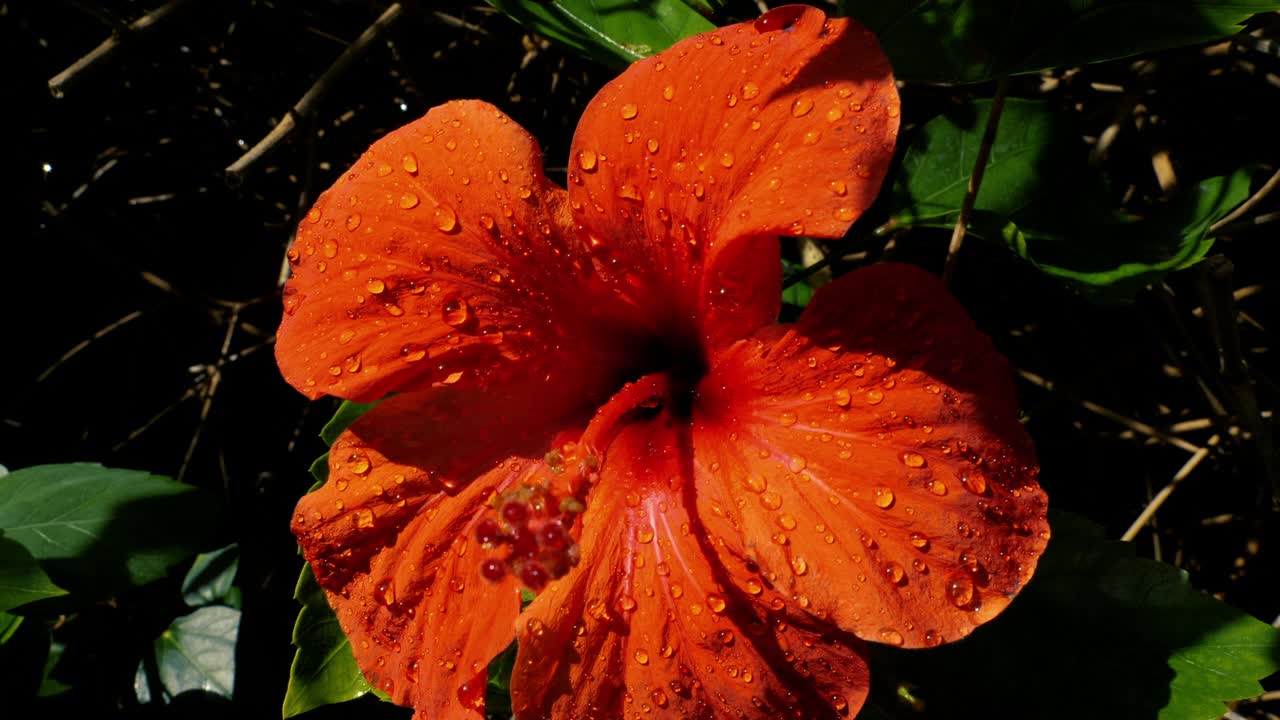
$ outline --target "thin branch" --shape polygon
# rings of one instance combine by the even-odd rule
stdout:
[[[229,354],[231,341],[239,324],[240,307],[234,307],[231,312],[217,362],[212,368],[209,382],[201,408],[198,423],[190,441],[179,470],[175,478],[181,483],[194,455],[195,450],[210,413],[212,403],[222,377],[222,366]]]
[[[1211,225],[1208,230],[1208,236],[1215,236],[1226,227],[1243,216],[1269,195],[1280,183],[1280,169],[1278,169],[1257,191],[1231,212]]]
[[[163,21],[170,17],[182,6],[191,0],[173,0],[160,8],[139,18],[125,28],[125,32],[114,34],[95,48],[49,80],[48,85],[51,94],[56,98],[64,97],[66,88],[88,70],[116,53],[119,48],[131,38],[136,38],[154,29]]]
[[[403,9],[401,3],[394,3],[355,40],[321,76],[270,132],[252,148],[225,169],[228,182],[239,183],[247,169],[287,136],[297,124],[297,119],[311,115],[319,102],[330,89],[363,54],[378,37],[384,32],[401,16]]]
[[[97,331],[87,338],[78,343],[65,353],[37,377],[35,383],[40,384],[59,368],[93,343],[132,321],[142,316],[142,311],[133,311]]]
[[[1169,483],[1164,486],[1152,499],[1122,536],[1121,540],[1127,542],[1132,541],[1146,524],[1150,521],[1158,509],[1164,504],[1175,489],[1207,457],[1211,446],[1218,444],[1219,436],[1213,435],[1206,447],[1199,448],[1183,465],[1175,474]]]
[[[1124,426],[1136,432],[1164,442],[1194,454],[1203,449],[1181,438],[1142,422],[1122,415],[1110,409],[1088,400],[1068,396],[1084,409]],[[1017,372],[1019,376],[1035,385],[1049,391],[1057,391],[1056,384],[1032,372],[1019,369]]]
[[[958,258],[990,155],[1002,113],[1009,86],[1008,77],[1002,77],[998,81],[984,132],[969,182],[949,245],[942,275],[943,282],[950,287]]]

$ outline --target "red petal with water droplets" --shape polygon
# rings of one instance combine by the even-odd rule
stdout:
[[[1046,497],[1038,485],[1034,449],[1019,422],[1009,366],[935,277],[907,265],[880,265],[857,271],[819,291],[796,326],[774,328],[719,355],[703,385],[694,438],[699,515],[723,544],[722,560],[742,587],[749,585],[869,640],[917,648],[957,639],[999,613],[1030,578],[1047,541]]]
[[[565,577],[551,584],[516,621],[519,651],[511,686],[514,712],[521,720],[611,718],[652,713],[654,717],[772,719],[782,717],[832,718],[853,716],[868,692],[868,674],[860,640],[804,618],[804,625],[722,582],[702,531],[687,509],[693,489],[688,475],[687,426],[662,413],[647,419],[632,419],[607,448],[600,482],[591,494],[583,521],[581,563]]]
[[[554,399],[513,387],[491,392],[451,388],[396,395],[376,406],[336,440],[330,452],[330,476],[324,486],[300,499],[292,528],[354,649],[356,660],[373,686],[386,691],[396,703],[411,706],[431,718],[480,718],[482,714],[487,663],[512,641],[511,625],[520,609],[519,584],[508,573],[491,582],[480,574],[487,554],[475,537],[476,527],[490,512],[490,497],[539,472],[562,413]]]
[[[336,185],[324,193],[301,223],[289,257],[294,275],[285,288],[285,315],[278,334],[277,357],[285,379],[310,398],[328,394],[360,401],[375,400],[388,392],[433,384],[496,382],[517,368],[526,376],[540,372],[534,363],[566,333],[555,309],[566,304],[565,288],[572,288],[576,303],[590,293],[591,262],[566,231],[568,218],[564,192],[544,178],[540,148],[530,135],[494,107],[476,100],[444,104],[376,142]]]
[[[871,33],[845,19],[827,19],[820,10],[796,6],[777,9],[758,22],[734,25],[690,38],[653,57],[639,61],[605,87],[586,109],[573,142],[569,166],[569,194],[575,218],[603,254],[639,278],[638,303],[661,307],[675,303],[685,315],[701,307],[704,331],[713,341],[738,339],[777,317],[780,270],[761,259],[777,253],[774,238],[779,234],[839,237],[873,201],[892,158],[898,126],[899,103],[889,64]],[[740,242],[756,246],[750,252],[732,250]]]

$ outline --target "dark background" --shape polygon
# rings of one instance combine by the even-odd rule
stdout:
[[[47,81],[110,35],[113,23],[127,23],[157,7],[155,2],[0,1],[0,60],[8,189],[0,199],[0,284],[4,305],[0,383],[0,462],[12,470],[36,464],[82,460],[170,475],[219,493],[226,505],[222,543],[240,543],[243,608],[234,710],[252,717],[278,717],[293,652],[290,635],[297,606],[291,598],[299,564],[288,523],[294,503],[312,482],[306,468],[325,449],[316,434],[337,405],[329,399],[309,404],[278,377],[270,344],[280,313],[279,282],[283,256],[299,214],[376,138],[450,98],[481,98],[497,105],[540,138],[551,177],[560,177],[581,107],[614,72],[528,36],[514,23],[477,2],[408,3],[404,17],[331,87],[316,112],[234,184],[222,171],[264,135],[387,4],[360,0],[190,2],[155,32],[135,38],[53,98]],[[1198,270],[1185,271],[1129,307],[1094,306],[1000,250],[970,241],[961,260],[956,293],[1017,367],[1056,381],[1054,392],[1021,382],[1024,412],[1041,454],[1044,484],[1057,508],[1079,511],[1119,535],[1187,456],[1081,408],[1083,398],[1160,428],[1188,419],[1214,418],[1214,427],[1186,435],[1198,445],[1217,431],[1224,440],[1160,512],[1157,532],[1139,535],[1140,551],[1189,569],[1196,584],[1270,623],[1278,611],[1275,530],[1258,440],[1231,434],[1232,418],[1216,416],[1201,385],[1217,388],[1217,342],[1201,315]],[[1171,149],[1181,175],[1205,178],[1249,163],[1274,171],[1277,158],[1277,58],[1252,57],[1252,69],[1193,48],[1165,54],[1151,81],[1151,130],[1119,139],[1106,168],[1138,203],[1160,194],[1149,165],[1151,143]],[[53,701],[27,705],[39,668],[5,667],[17,711],[56,708],[97,712],[161,713],[136,706],[130,690],[138,656],[181,606],[171,582],[94,608],[57,630],[80,649],[58,671],[76,689]],[[1234,287],[1258,286],[1239,302],[1251,319],[1238,327],[1264,411],[1275,407],[1279,392],[1272,380],[1275,224],[1225,239],[1215,248],[1235,264]],[[1111,122],[1117,99],[1092,85],[1133,80],[1133,67],[1122,62],[1087,68],[1044,95],[1077,117],[1087,136]],[[888,257],[940,268],[947,233],[914,232],[865,248],[871,258]],[[905,129],[954,102],[965,90],[907,87]],[[405,712],[366,698],[355,715],[401,717]],[[1015,80],[1014,95],[1041,96],[1038,77]],[[208,701],[175,712],[227,713]],[[348,708],[318,711],[315,716],[349,714]],[[751,3],[732,5],[745,18]]]

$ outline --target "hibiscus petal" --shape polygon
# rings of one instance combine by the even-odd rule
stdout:
[[[733,25],[688,39],[651,58],[637,62],[598,94],[585,111],[572,144],[568,190],[574,215],[610,265],[639,276],[652,295],[639,301],[659,306],[672,302],[718,316],[702,326],[716,338],[737,338],[777,317],[780,270],[766,258],[777,255],[772,238],[780,234],[838,238],[873,201],[892,158],[898,125],[899,103],[889,64],[871,33],[848,20],[827,18],[817,9],[793,6],[776,9],[754,22]],[[737,242],[752,240],[757,247],[749,252],[731,250]]]
[[[583,520],[581,563],[567,575],[549,586],[516,622],[520,650],[512,679],[513,709],[522,720],[616,717],[653,713],[658,717],[771,719],[781,717],[852,717],[868,693],[867,669],[860,640],[817,623],[794,625],[783,607],[774,612],[723,581],[701,531],[688,509],[691,503],[687,427],[662,414],[628,423],[607,448],[600,481],[590,496]]]
[[[541,150],[530,135],[494,107],[476,100],[445,104],[377,141],[337,184],[322,195],[301,223],[289,256],[294,276],[285,288],[285,315],[278,335],[277,356],[284,378],[310,398],[326,394],[371,402],[389,391],[437,383],[496,381],[515,368],[532,375],[531,360],[559,337],[555,295],[591,273],[588,259],[568,238],[565,194],[543,176]]]
[[[756,589],[870,640],[918,648],[960,638],[1001,611],[1030,578],[1048,539],[1045,495],[1038,485],[1034,449],[1019,422],[1009,367],[936,278],[908,265],[879,265],[855,272],[819,291],[796,326],[775,328],[716,357],[703,389],[694,436],[699,516],[722,542],[723,558],[740,586]]]
[[[447,388],[397,395],[376,406],[337,439],[330,452],[330,477],[324,486],[301,499],[292,527],[354,650],[357,661],[373,686],[387,691],[398,704],[413,706],[428,718],[482,718],[487,663],[512,641],[511,625],[520,609],[519,583],[507,573],[494,582],[480,574],[487,553],[474,538],[476,527],[490,511],[490,497],[543,470],[543,454],[551,445],[558,412],[555,401],[512,386],[503,392]]]

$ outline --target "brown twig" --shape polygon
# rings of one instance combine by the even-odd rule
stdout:
[[[1214,236],[1247,213],[1270,194],[1280,183],[1280,169],[1278,169],[1257,191],[1231,212],[1211,225],[1208,230],[1208,236]]]
[[[1146,524],[1150,521],[1159,508],[1165,503],[1176,488],[1209,454],[1210,447],[1217,444],[1220,436],[1214,435],[1210,439],[1206,446],[1195,451],[1175,474],[1169,483],[1164,486],[1151,500],[1122,536],[1121,540],[1127,542],[1132,541]]]
[[[997,82],[995,93],[990,109],[986,125],[974,166],[949,245],[942,275],[943,282],[950,286],[961,249],[997,132],[1009,86],[1008,77],[1002,77]]]
[[[402,14],[403,8],[400,3],[393,3],[354,41],[322,75],[266,136],[229,166],[225,170],[228,181],[234,183],[241,181],[246,170],[287,136],[295,128],[298,118],[307,117],[313,113],[317,104],[330,89],[381,34],[387,30]]]
[[[78,343],[60,357],[34,380],[36,384],[42,383],[59,368],[88,347],[95,341],[99,340],[112,332],[142,316],[142,311],[136,310],[105,326]]]
[[[55,98],[64,97],[66,88],[89,69],[113,55],[129,38],[135,38],[155,29],[158,25],[171,16],[182,6],[191,0],[173,0],[167,4],[145,15],[126,26],[123,32],[117,32],[48,81],[49,90]]]

